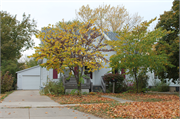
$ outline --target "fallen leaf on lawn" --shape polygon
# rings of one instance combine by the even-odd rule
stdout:
[[[45,114],[48,114],[48,112],[45,112]]]
[[[76,104],[76,106],[80,105],[82,103],[98,103],[111,102],[115,102],[115,100],[108,98],[102,97],[98,97],[98,95],[88,95],[79,97],[70,95],[64,95],[60,97],[56,97],[52,96],[53,95],[47,95],[51,97],[51,98],[53,97],[53,100],[62,104]]]

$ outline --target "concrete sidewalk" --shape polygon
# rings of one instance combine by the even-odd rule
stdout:
[[[111,96],[106,95],[102,95],[102,97],[110,98],[115,100],[119,102],[120,103],[133,102],[135,101],[130,100],[126,100],[119,98],[118,98]]]
[[[94,115],[85,114],[85,113],[74,110],[67,108],[63,107],[65,108],[24,108],[8,109],[1,109],[0,112],[0,118],[7,119],[101,119],[101,118],[93,116]]]

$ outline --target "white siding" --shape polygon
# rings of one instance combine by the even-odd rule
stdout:
[[[44,83],[46,83],[48,78],[48,70],[47,72],[46,68],[41,68],[41,87],[44,87]]]
[[[17,72],[17,84],[18,88],[16,89],[39,89],[40,85],[40,66],[34,66],[36,67],[32,67],[28,69],[22,70]]]
[[[159,82],[160,82],[160,79],[155,79],[154,74],[154,72],[150,73],[152,72],[149,72],[145,73],[149,76],[148,85],[149,86],[154,86],[154,82],[153,84],[154,81]],[[164,79],[169,83],[171,84],[168,86],[180,86],[177,81],[176,81],[175,85],[172,81],[168,81],[168,79]],[[130,80],[134,80],[134,77],[130,77],[130,75],[126,75],[126,79]],[[171,80],[172,80],[172,79],[171,78]]]
[[[92,82],[93,80],[93,85],[101,85],[101,76],[102,76],[107,73],[109,73],[107,72],[111,70],[109,67],[109,63],[106,64],[106,66],[104,62],[103,65],[104,63],[104,68],[99,69],[101,70],[95,70],[97,71],[93,72],[93,77]],[[114,54],[116,54],[116,52],[115,51],[111,51],[109,52],[102,52],[102,54],[106,54],[109,56],[103,56],[108,60],[110,60],[110,56]],[[105,47],[108,49],[110,49],[110,46]],[[96,42],[95,44],[97,44]],[[108,68],[105,68],[106,67]]]
[[[155,80],[157,80],[155,81],[160,82],[160,79],[155,79],[154,77],[154,73],[148,72],[148,75],[150,78],[148,82],[149,86],[153,86],[154,79]],[[168,86],[178,86],[179,88],[180,84],[179,85],[177,80],[175,83],[175,85],[172,81],[172,78],[169,82],[168,79],[164,79],[169,83],[171,84]]]

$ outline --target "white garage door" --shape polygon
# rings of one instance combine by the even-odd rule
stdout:
[[[40,76],[38,75],[23,75],[22,78],[22,89],[40,89]]]

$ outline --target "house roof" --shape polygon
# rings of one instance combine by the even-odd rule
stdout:
[[[41,66],[37,65],[37,66],[31,67],[27,69],[21,70],[15,73],[18,73],[30,70]]]
[[[112,40],[116,40],[114,41],[120,40],[115,36],[120,36],[118,34],[111,31],[107,31],[109,32],[104,32],[104,33],[108,38],[106,39],[110,40],[108,39]],[[46,32],[42,27],[41,31],[42,29],[42,32]],[[77,35],[79,31],[80,30],[77,30]],[[96,25],[96,27],[97,27],[97,26]]]
[[[111,31],[107,32],[104,33],[112,40],[116,40],[114,41],[120,40],[115,36],[120,36],[118,34]]]

